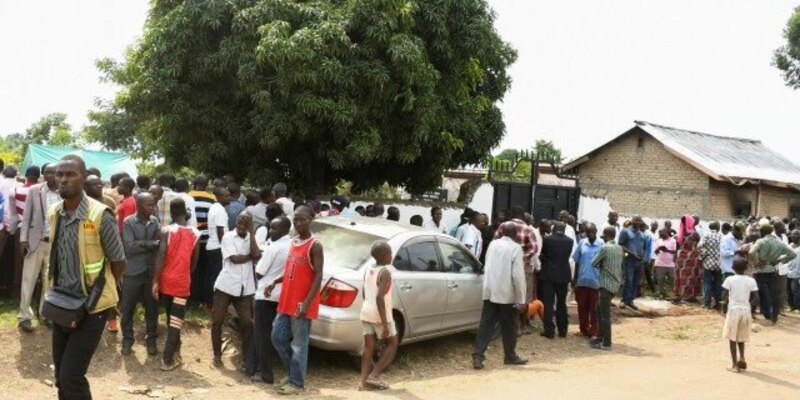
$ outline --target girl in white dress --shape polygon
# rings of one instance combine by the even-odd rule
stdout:
[[[732,365],[729,370],[737,372],[748,369],[745,359],[745,344],[749,339],[752,322],[752,316],[750,302],[758,290],[756,282],[752,277],[745,275],[749,262],[744,258],[737,256],[733,263],[733,268],[736,275],[729,277],[724,281],[722,286],[728,293],[729,304],[722,335],[729,340]],[[737,345],[739,355],[737,359]]]

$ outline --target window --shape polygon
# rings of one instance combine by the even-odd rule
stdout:
[[[449,242],[439,242],[439,248],[442,254],[443,266],[443,271],[457,273],[476,273],[480,271],[479,263],[465,250]]]
[[[738,218],[746,218],[751,215],[752,209],[752,202],[740,202],[735,205],[734,210],[734,215]]]
[[[645,146],[645,140],[644,136],[640,136],[638,139],[638,143],[637,146],[639,149],[643,149]]]
[[[399,270],[421,272],[440,272],[439,258],[435,243],[431,238],[431,241],[426,241],[416,242],[405,246],[399,251],[394,260],[393,265]]]
[[[356,270],[370,257],[371,248],[373,244],[381,239],[380,237],[316,221],[311,224],[311,230],[324,247],[324,252],[325,264]]]

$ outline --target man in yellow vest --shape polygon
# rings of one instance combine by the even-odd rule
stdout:
[[[86,166],[82,158],[76,155],[66,155],[58,164],[56,175],[59,194],[63,200],[51,207],[48,213],[50,224],[50,242],[52,246],[50,257],[50,284],[79,294],[88,295],[101,273],[105,276],[106,281],[99,299],[96,304],[75,328],[53,325],[52,347],[55,370],[55,378],[59,399],[91,399],[90,387],[85,375],[104,330],[108,313],[118,302],[117,288],[125,268],[125,254],[117,226],[116,219],[106,205],[91,198],[84,191],[84,183],[86,176]]]

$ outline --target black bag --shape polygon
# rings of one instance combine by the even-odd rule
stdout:
[[[82,294],[78,294],[60,287],[54,287],[49,289],[45,296],[45,301],[42,307],[42,316],[56,324],[63,327],[73,329],[80,323],[87,313],[86,306],[87,297]]]
[[[106,282],[105,273],[105,261],[99,274],[91,288],[89,296],[80,293],[75,293],[69,290],[59,287],[52,287],[46,292],[41,314],[43,317],[62,327],[74,330],[85,317],[96,305],[102,293]],[[58,282],[59,267],[57,262],[54,263],[54,282]],[[57,221],[55,235],[56,241],[58,237],[58,230],[60,223],[60,215]],[[57,260],[58,256],[51,258]],[[55,247],[55,240],[53,244]]]

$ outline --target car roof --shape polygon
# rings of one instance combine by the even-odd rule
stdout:
[[[428,231],[424,228],[404,223],[378,218],[356,217],[333,216],[329,217],[325,217],[315,220],[314,223],[323,224],[360,232],[380,237],[384,239],[389,239],[398,235],[406,233],[423,233]]]

